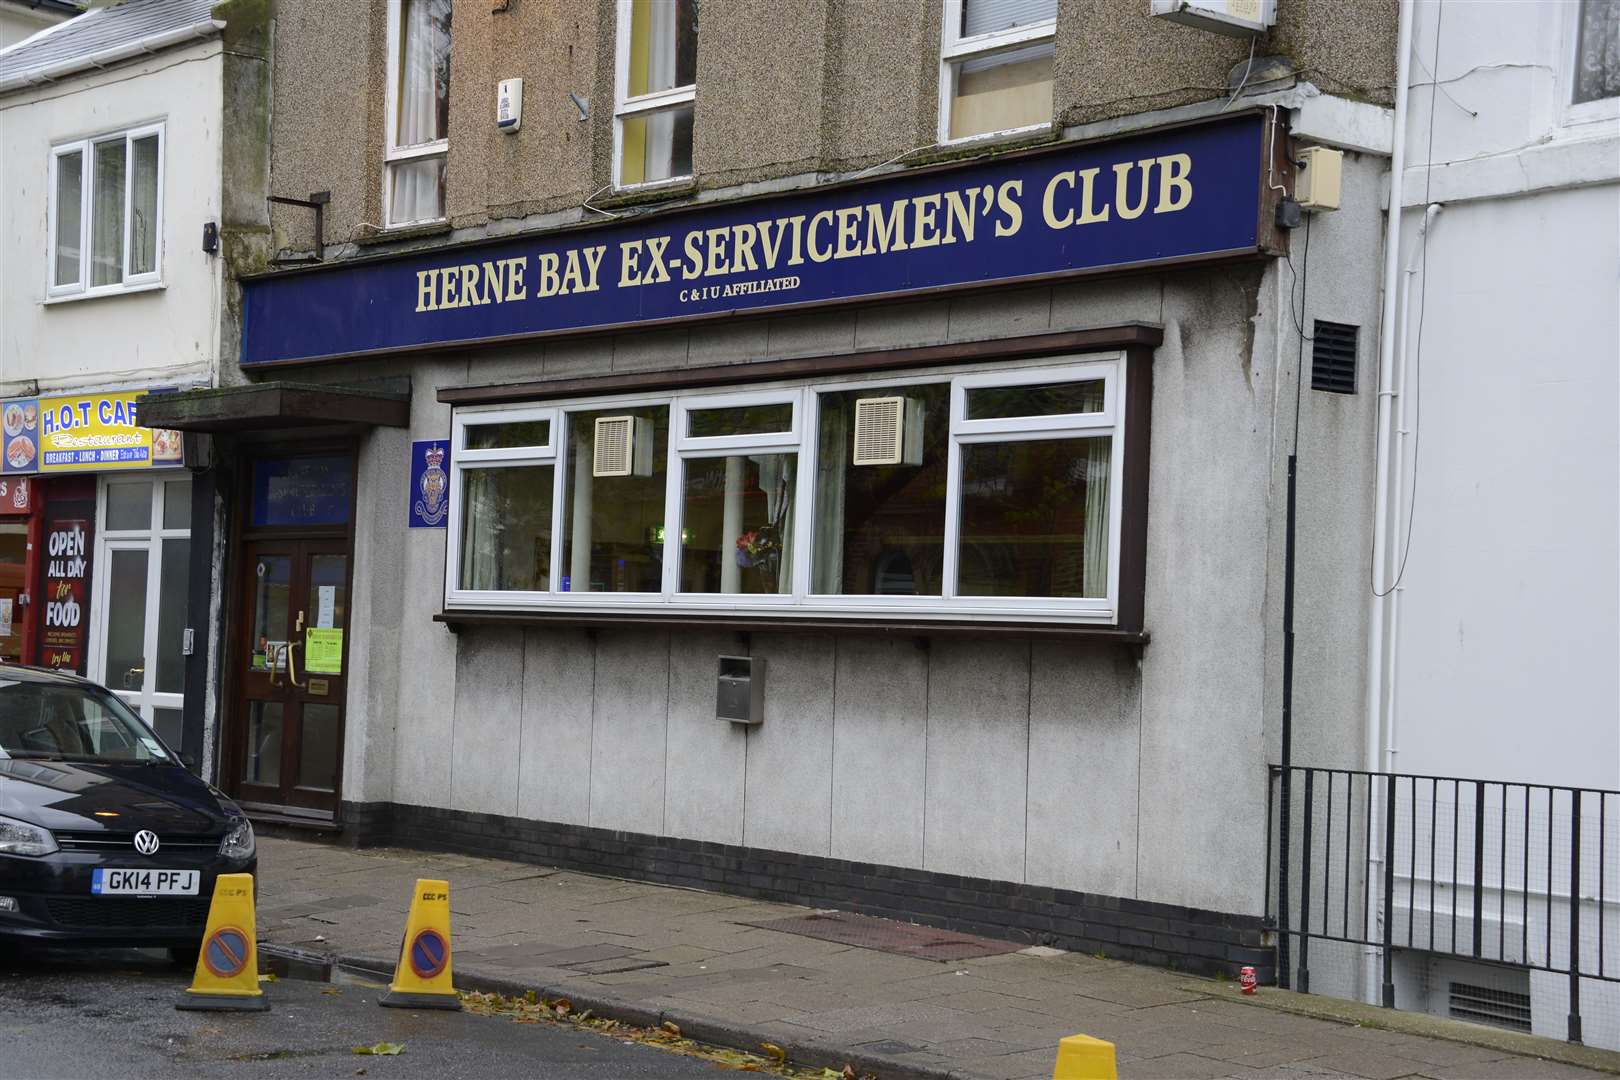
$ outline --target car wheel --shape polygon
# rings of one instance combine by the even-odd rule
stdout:
[[[170,963],[177,967],[188,968],[195,968],[200,954],[200,946],[184,946],[182,947],[172,947],[167,950]]]

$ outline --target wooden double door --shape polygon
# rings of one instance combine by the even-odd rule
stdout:
[[[346,538],[256,539],[244,544],[241,571],[240,635],[233,651],[236,687],[234,785],[237,798],[250,803],[336,814],[341,774],[349,635],[350,545]]]

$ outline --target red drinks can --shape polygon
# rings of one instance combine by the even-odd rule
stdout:
[[[1245,966],[1241,968],[1239,982],[1241,993],[1248,995],[1254,995],[1257,991],[1257,980],[1255,970],[1252,966]]]

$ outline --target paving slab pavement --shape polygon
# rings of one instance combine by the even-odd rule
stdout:
[[[1081,1032],[1116,1043],[1121,1078],[1260,1077],[1290,1080],[1504,1077],[1596,1078],[1620,1074],[1620,1055],[1488,1028],[1272,989],[1244,999],[1232,984],[1051,949],[1037,949],[945,962],[746,925],[813,912],[800,907],[467,856],[388,849],[353,850],[326,844],[265,837],[260,840],[259,934],[268,945],[389,967],[396,957],[415,878],[450,880],[456,980],[467,987],[534,990],[640,1024],[674,1020],[688,1036],[749,1050],[773,1042],[804,1064],[855,1065],[888,1080],[916,1077],[986,1080],[1048,1080],[1060,1037]]]

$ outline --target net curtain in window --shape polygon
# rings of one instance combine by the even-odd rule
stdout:
[[[432,143],[447,137],[451,17],[451,0],[402,0],[396,137],[393,144],[403,147]],[[431,220],[442,216],[443,159],[429,158],[396,165],[392,172],[391,215],[394,221]]]

